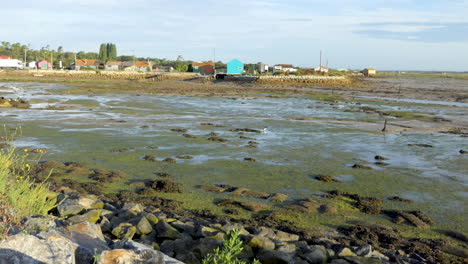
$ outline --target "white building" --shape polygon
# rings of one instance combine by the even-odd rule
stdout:
[[[320,67],[316,67],[314,70],[315,72],[322,73],[327,73],[329,72],[329,68],[323,66],[319,66]]]
[[[37,69],[37,65],[35,61],[30,61],[32,62],[27,63],[27,68],[32,68]]]
[[[263,63],[259,63],[258,66],[258,72],[260,73],[264,73],[269,71],[269,65]]]
[[[297,72],[297,69],[294,68],[293,65],[289,64],[278,64],[273,67],[273,71],[274,73],[278,72],[282,72],[287,73],[285,72],[292,73]]]

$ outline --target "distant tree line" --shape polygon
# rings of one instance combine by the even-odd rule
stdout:
[[[62,67],[66,68],[73,64],[75,60],[75,54],[77,59],[99,59],[103,65],[104,64],[109,61],[149,61],[156,66],[168,66],[173,67],[176,71],[183,72],[192,71],[191,64],[194,62],[190,60],[186,60],[180,55],[174,60],[170,60],[162,58],[138,57],[127,55],[117,55],[117,48],[115,44],[111,43],[104,43],[100,45],[98,53],[94,52],[88,52],[82,51],[76,52],[65,51],[61,45],[56,49],[52,48],[48,45],[39,49],[32,49],[30,44],[26,45],[19,43],[13,43],[2,41],[0,47],[0,56],[8,56],[12,58],[27,62],[45,60],[53,63],[54,68],[59,68],[59,61],[62,61]],[[226,68],[226,64],[220,61],[215,63],[217,69]]]

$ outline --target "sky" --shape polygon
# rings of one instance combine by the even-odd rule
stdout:
[[[152,57],[174,59],[179,55],[188,60],[205,61],[215,58],[225,62],[236,58],[246,63],[289,64],[304,67],[315,67],[319,65],[321,49],[323,53],[323,63],[332,68],[360,69],[370,67],[380,70],[468,71],[468,0],[240,0],[40,0],[2,1],[0,28],[0,41],[17,42],[39,49],[47,45],[55,49],[61,45],[66,51],[76,51],[98,52],[100,43],[116,43],[119,55],[135,55],[139,57]]]

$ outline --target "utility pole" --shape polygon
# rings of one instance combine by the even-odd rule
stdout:
[[[216,50],[217,49],[213,48],[213,64],[214,62],[213,70],[216,75]]]
[[[27,61],[27,48],[25,48],[24,53],[24,63],[26,67]]]
[[[320,64],[319,65],[321,70],[322,66],[322,50],[320,50]]]

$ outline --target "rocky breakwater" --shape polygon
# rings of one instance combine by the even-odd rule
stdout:
[[[337,264],[358,263],[441,263],[457,263],[467,257],[466,249],[454,246],[438,240],[406,239],[396,230],[381,226],[361,223],[331,231],[313,234],[301,229],[293,229],[272,215],[262,216],[247,220],[238,220],[222,216],[217,216],[206,210],[174,210],[171,201],[156,197],[154,203],[138,204],[123,192],[115,196],[99,197],[92,195],[79,194],[66,187],[61,190],[58,207],[47,217],[29,217],[23,220],[21,225],[11,226],[8,232],[0,242],[0,263],[172,263],[200,263],[209,254],[219,247],[233,230],[240,233],[243,246],[238,258],[248,263],[256,259],[263,263],[332,263]],[[458,234],[458,239],[466,239],[466,235]],[[452,254],[453,258],[443,258],[448,254]]]

